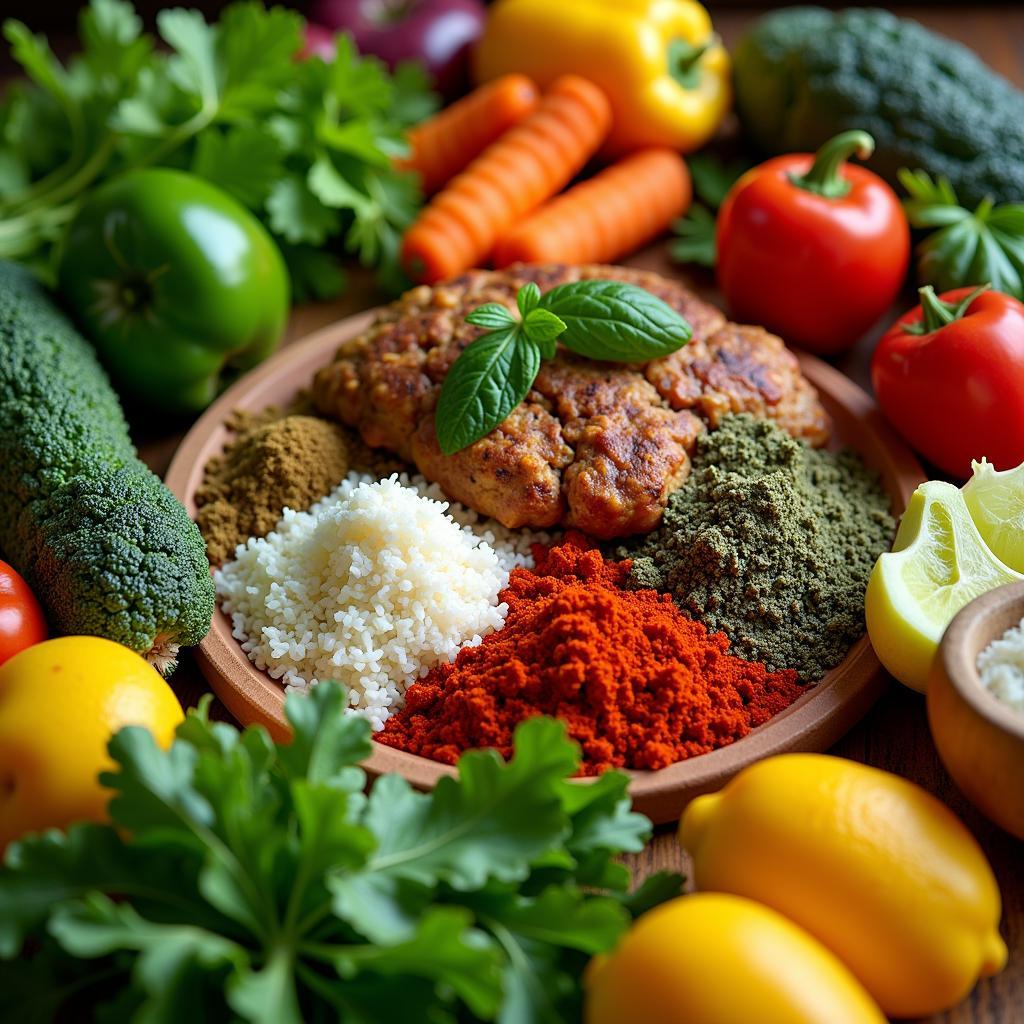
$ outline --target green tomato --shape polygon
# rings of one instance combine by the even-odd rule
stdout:
[[[255,366],[279,346],[289,310],[289,279],[280,251],[259,221],[229,195],[194,175],[171,169],[147,169],[128,173],[99,188],[84,204],[69,227],[60,257],[59,278],[61,292],[122,391],[132,399],[170,411],[196,412],[216,398],[227,377]]]

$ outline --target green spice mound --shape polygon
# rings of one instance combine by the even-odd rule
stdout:
[[[771,671],[793,667],[804,681],[815,681],[839,661],[864,631],[864,597],[869,574],[878,555],[890,547],[895,524],[889,513],[890,502],[875,477],[853,453],[834,454],[809,448],[767,421],[744,415],[725,417],[720,428],[699,438],[690,480],[671,497],[661,528],[621,554],[633,558],[632,585],[671,592],[679,607],[713,629],[727,633],[738,656],[765,663]]]

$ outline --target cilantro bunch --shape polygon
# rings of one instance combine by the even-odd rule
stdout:
[[[627,897],[628,873],[613,857],[642,848],[651,824],[630,810],[626,775],[609,772],[589,785],[568,782],[578,766],[578,751],[555,720],[535,718],[518,727],[513,758],[506,764],[492,750],[466,753],[455,777],[444,777],[431,794],[417,793],[400,776],[381,776],[365,795],[366,778],[356,764],[371,752],[370,729],[366,721],[341,714],[346,696],[331,682],[285,702],[295,741],[275,746],[261,727],[243,731],[208,721],[206,704],[184,721],[170,750],[162,751],[143,728],[125,728],[109,744],[118,770],[102,778],[114,792],[111,826],[83,824],[16,843],[0,871],[0,1018],[7,1023],[52,1019],[62,1009],[77,1020],[156,1022],[230,1019],[269,1024],[341,1020],[361,1024],[483,1020],[523,1024],[578,1020],[581,971],[592,954],[612,948],[634,914],[679,893],[679,876],[658,875]]]
[[[298,60],[305,22],[296,12],[251,1],[228,6],[216,24],[207,24],[200,12],[178,8],[161,11],[157,18],[160,42],[146,33],[131,4],[120,0],[93,0],[80,16],[81,52],[64,67],[44,40],[15,19],[4,22],[4,33],[28,80],[12,84],[0,108],[0,257],[31,263],[45,277],[52,271],[54,247],[85,194],[100,182],[134,168],[160,165],[190,170],[227,191],[258,215],[282,246],[299,297],[326,297],[343,287],[337,255],[323,251],[325,243],[356,255],[364,265],[379,267],[385,286],[400,287],[396,256],[401,232],[416,213],[420,199],[414,177],[393,170],[392,158],[405,152],[404,130],[435,109],[422,72],[410,64],[391,76],[379,61],[357,55],[348,36],[340,36],[334,60]]]

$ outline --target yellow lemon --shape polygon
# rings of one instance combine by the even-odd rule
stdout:
[[[891,553],[881,554],[870,577],[865,600],[865,613],[869,636],[877,656],[888,671],[907,686],[924,693],[931,665],[944,631],[955,614],[974,597],[1003,584],[1024,579],[997,559],[985,544],[970,515],[962,493],[955,486],[941,481],[930,481],[917,488],[902,519]]]
[[[1005,964],[1008,950],[999,934],[1000,895],[989,865],[970,833],[942,803],[910,782],[862,764],[824,755],[790,754],[767,759],[743,771],[719,793],[701,797],[689,805],[680,823],[680,842],[693,856],[695,885],[700,889],[727,892],[764,902],[804,928],[843,961],[887,1014],[897,1017],[929,1016],[956,1004],[968,994],[978,978],[997,973]]]
[[[730,895],[703,893],[675,899],[642,916],[611,954],[593,960],[585,976],[585,1024],[739,1024],[885,1024],[884,1016],[846,967],[816,940],[776,912],[757,903]]]
[[[157,671],[140,656],[118,643],[96,637],[64,637],[31,646],[0,666],[0,849],[27,832],[64,826],[81,819],[104,820],[109,793],[96,779],[99,772],[113,767],[106,748],[111,735],[127,724],[147,727],[161,745],[168,746],[183,715],[175,695]]]
[[[1013,469],[998,471],[985,460],[972,463],[973,475],[962,490],[967,507],[979,532],[989,548],[1002,562],[1017,572],[1024,572],[1024,464]]]

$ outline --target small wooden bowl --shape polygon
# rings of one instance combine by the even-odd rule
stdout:
[[[979,652],[1024,618],[1024,583],[1012,583],[981,595],[960,611],[946,631],[930,674],[927,695],[928,718],[935,743],[944,765],[965,795],[989,818],[1015,836],[1024,839],[1024,716],[997,699],[982,685],[976,665]]]

